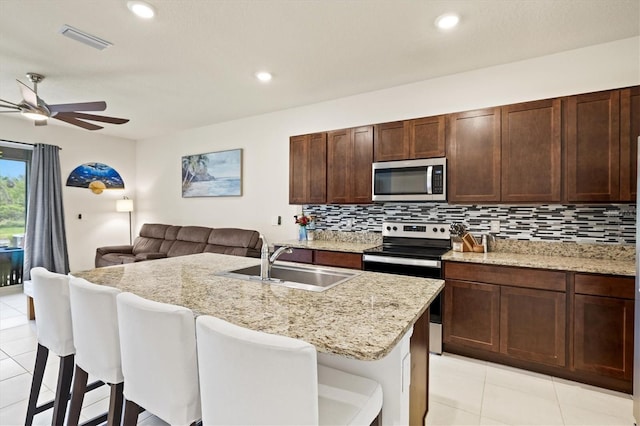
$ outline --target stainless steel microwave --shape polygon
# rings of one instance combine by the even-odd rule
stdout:
[[[407,201],[446,201],[446,184],[447,180],[446,171],[446,157],[436,158],[372,163],[372,200],[378,202]]]

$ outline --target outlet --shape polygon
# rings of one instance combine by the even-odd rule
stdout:
[[[350,229],[354,226],[355,222],[355,220],[351,218],[347,218],[349,219],[346,219],[346,226],[349,230]]]
[[[273,216],[271,220],[271,225],[274,226],[280,226],[281,224],[281,216],[277,215],[279,216]]]
[[[490,221],[490,232],[495,233],[499,233],[500,231],[500,221],[498,220],[494,220]]]

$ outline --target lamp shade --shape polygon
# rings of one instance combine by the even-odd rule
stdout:
[[[133,211],[133,200],[129,199],[121,199],[116,201],[116,211],[119,212],[129,212]]]

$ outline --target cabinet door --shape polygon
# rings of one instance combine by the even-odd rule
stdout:
[[[566,342],[565,336],[566,324],[566,297],[565,293],[549,291],[509,287],[501,287],[500,314],[500,352],[511,357],[551,365],[562,366],[566,364],[565,350]]]
[[[411,120],[408,123],[409,149],[409,158],[415,159],[441,157],[445,157],[445,116],[440,116],[428,117]]]
[[[620,201],[635,201],[637,194],[637,176],[638,138],[640,135],[640,86],[622,90],[620,102],[621,104],[621,114],[620,133],[621,137],[620,158]]]
[[[327,203],[348,203],[350,198],[350,192],[349,171],[352,166],[351,161],[352,154],[351,129],[345,129],[343,130],[328,132],[327,151]]]
[[[574,369],[595,373],[621,379],[631,380],[633,364],[633,334],[634,302],[630,300],[576,294],[574,298]]]
[[[450,280],[446,280],[445,284],[443,334],[444,343],[457,344],[495,352],[499,352],[500,286],[496,285]]]
[[[502,134],[501,201],[518,201],[561,202],[561,99],[554,99],[506,106],[502,108]]]
[[[327,133],[317,133],[309,136],[308,184],[308,196],[305,203],[313,203],[322,204],[326,202],[327,186]]]
[[[372,174],[373,152],[373,126],[365,126],[354,129],[352,134],[353,142],[352,161],[349,167],[349,178],[352,186],[350,199],[346,202],[353,203],[364,204],[372,202]]]
[[[466,203],[500,201],[500,160],[501,156],[500,137],[500,108],[488,109],[449,115],[447,143],[447,150],[449,162],[448,171],[448,201],[455,203]]]
[[[308,165],[309,147],[307,134],[300,136],[295,136],[290,138],[289,169],[289,204],[303,204],[307,201],[308,193]]]
[[[404,160],[409,158],[409,154],[408,139],[405,130],[405,122],[399,121],[389,123],[379,124],[375,126],[374,141],[374,161],[378,162],[387,161]]]
[[[567,180],[567,201],[571,202],[590,201],[617,201],[619,197],[620,161],[619,90],[573,96],[567,98],[567,138],[566,142],[567,156],[566,176]]]

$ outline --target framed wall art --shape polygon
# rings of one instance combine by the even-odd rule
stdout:
[[[242,196],[242,149],[231,150],[184,156],[182,158],[182,198],[201,197]]]

